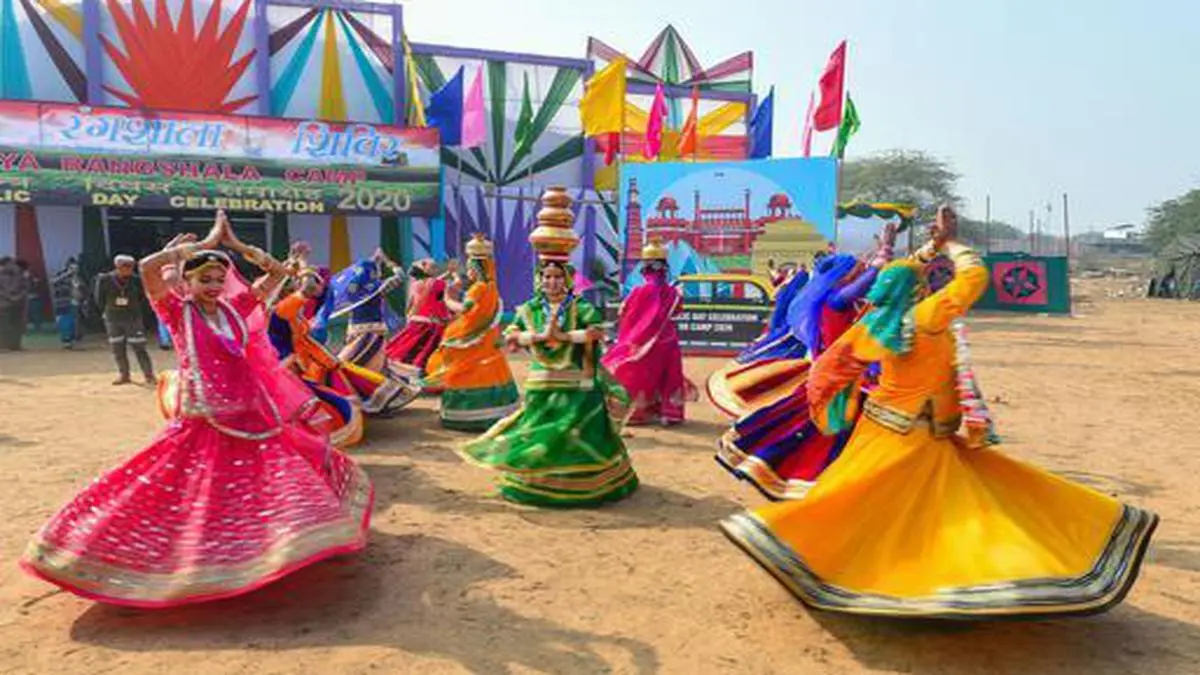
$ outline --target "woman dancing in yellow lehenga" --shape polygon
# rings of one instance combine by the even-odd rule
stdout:
[[[808,384],[813,416],[826,432],[835,432],[854,417],[856,383],[869,362],[882,365],[879,387],[869,395],[848,446],[802,501],[773,504],[723,521],[725,533],[804,602],[816,608],[862,614],[956,618],[1012,617],[1103,612],[1120,602],[1134,582],[1158,517],[1016,460],[987,446],[985,428],[967,423],[963,436],[952,324],[982,295],[988,284],[988,272],[975,252],[954,240],[957,226],[953,212],[943,207],[924,257],[940,249],[953,259],[957,276],[946,288],[926,298],[920,262],[896,262],[884,269],[869,296],[873,309],[816,362]]]

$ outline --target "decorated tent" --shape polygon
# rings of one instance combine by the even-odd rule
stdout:
[[[1154,297],[1200,299],[1200,234],[1180,235],[1166,246],[1155,256],[1154,274],[1149,290],[1149,296]]]

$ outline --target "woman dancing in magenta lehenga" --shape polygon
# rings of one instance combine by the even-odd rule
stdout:
[[[289,420],[268,391],[271,384],[263,373],[278,372],[278,365],[252,363],[259,359],[275,360],[262,332],[256,340],[246,320],[261,309],[261,298],[286,275],[282,265],[256,249],[247,249],[248,258],[269,272],[254,288],[231,296],[225,291],[231,260],[215,249],[221,241],[240,249],[222,212],[209,236],[199,244],[186,243],[149,256],[142,263],[148,292],[159,318],[170,327],[180,362],[180,414],[149,446],[84,489],[36,534],[21,564],[27,571],[78,595],[108,603],[155,608],[219,599],[249,592],[302,567],[332,556],[358,551],[365,546],[373,494],[370,480],[352,460],[332,447],[326,439]],[[162,267],[183,262],[186,295],[171,292],[162,277]]]
[[[812,361],[852,325],[857,316],[859,303],[869,290],[879,270],[891,259],[895,230],[890,226],[879,249],[866,264],[847,254],[828,255],[818,262],[813,277],[790,304],[787,321],[795,338],[808,347],[809,359],[803,362],[801,383],[790,395],[741,417],[719,442],[718,461],[737,476],[750,482],[768,498],[780,500],[801,498],[824,469],[837,457],[849,434],[827,436],[820,434],[811,421],[805,387]]]
[[[311,432],[321,436],[333,434],[337,427],[337,419],[295,374],[279,364],[267,333],[266,307],[261,305],[246,318],[247,333],[247,364],[256,370],[267,394],[271,397],[284,419],[304,426]],[[174,369],[159,371],[157,378],[156,399],[159,412],[166,421],[173,421],[181,415],[182,395],[180,372]],[[163,266],[161,273],[164,287],[184,298],[188,297],[187,283],[180,263]],[[244,280],[235,267],[230,267],[225,277],[223,296],[231,298],[251,290],[251,285]],[[195,235],[187,234],[174,238],[167,248],[195,241]],[[253,254],[252,249],[231,238],[230,243],[241,251]],[[290,257],[285,266],[291,266],[295,261]],[[168,329],[168,342],[172,338]]]
[[[448,279],[456,271],[456,263],[451,262],[443,276],[436,276],[436,264],[431,260],[423,260],[414,264],[408,273],[412,284],[409,300],[409,310],[405,327],[393,336],[386,345],[386,354],[397,369],[415,380],[425,376],[425,367],[430,357],[440,344],[451,313],[446,301]]]
[[[660,242],[652,240],[642,250],[644,283],[633,290],[621,306],[617,344],[603,357],[603,364],[628,392],[634,403],[627,424],[636,425],[658,422],[664,425],[680,424],[685,420],[685,403],[697,400],[697,388],[685,377],[678,334],[673,319],[682,309],[682,293],[667,281],[667,250]]]

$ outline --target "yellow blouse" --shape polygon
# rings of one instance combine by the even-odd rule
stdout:
[[[955,277],[944,288],[918,303],[914,312],[915,333],[910,351],[902,356],[886,350],[864,331],[858,331],[853,343],[854,356],[862,361],[881,362],[879,386],[871,393],[864,407],[864,414],[884,426],[905,434],[920,420],[930,423],[936,435],[945,436],[957,431],[961,416],[956,384],[956,342],[950,327],[954,320],[964,315],[986,290],[988,283],[988,272],[978,255],[967,246],[953,242],[946,245],[945,250],[955,265]]]

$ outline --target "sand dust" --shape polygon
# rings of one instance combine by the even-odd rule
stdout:
[[[180,610],[146,612],[95,605],[27,577],[14,564],[31,533],[87,480],[143,445],[160,425],[148,389],[112,388],[109,356],[94,342],[80,354],[56,351],[48,342],[24,355],[0,354],[0,594],[0,673],[256,673],[792,673],[1200,673],[1200,436],[1194,427],[1200,403],[1200,304],[1110,299],[1095,288],[1074,319],[993,315],[973,319],[973,351],[982,384],[998,418],[1008,451],[1159,513],[1163,520],[1142,578],[1124,605],[1101,617],[1041,623],[937,624],[854,619],[810,612],[724,539],[715,525],[722,517],[763,500],[751,489],[730,479],[710,458],[723,421],[704,403],[689,410],[694,420],[679,430],[636,430],[629,442],[644,487],[624,503],[589,512],[559,512],[515,509],[492,496],[489,474],[464,464],[448,449],[463,437],[439,429],[430,400],[391,420],[370,423],[368,444],[353,453],[374,478],[378,494],[370,547],[358,558],[318,565],[247,597]],[[692,359],[687,368],[698,382],[720,362]]]

